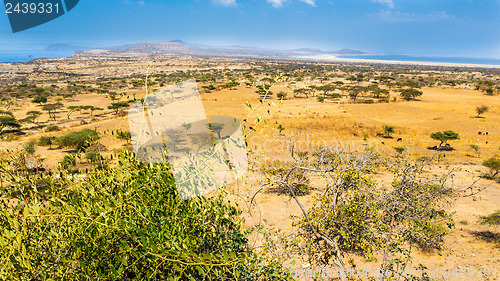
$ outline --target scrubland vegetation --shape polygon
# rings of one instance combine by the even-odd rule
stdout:
[[[384,272],[435,266],[496,266],[500,255],[498,226],[500,153],[500,71],[493,69],[241,59],[182,57],[154,57],[146,81],[146,60],[133,58],[113,58],[38,60],[24,64],[1,65],[0,69],[9,73],[0,77],[1,196],[0,229],[0,280],[293,280],[291,267],[310,268],[331,267],[344,273],[357,266],[367,266]],[[143,164],[134,159],[126,111],[130,105],[144,97],[146,87],[151,91],[189,79],[196,79],[208,116],[234,116],[245,124],[251,166],[244,178],[215,192],[187,201],[180,200],[170,168],[167,164]],[[209,128],[217,135],[217,122]],[[392,280],[390,276],[382,275],[380,280]]]

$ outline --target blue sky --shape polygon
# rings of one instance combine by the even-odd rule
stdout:
[[[42,49],[53,43],[69,43],[94,47],[111,46],[148,41],[167,41],[179,39],[189,42],[216,45],[238,45],[280,49],[307,48],[319,48],[325,50],[335,50],[343,48],[357,49],[370,53],[500,58],[500,0],[479,1],[465,0],[186,0],[80,0],[80,4],[67,14],[46,24],[16,34],[12,34],[4,7],[0,7],[0,50],[17,50]]]

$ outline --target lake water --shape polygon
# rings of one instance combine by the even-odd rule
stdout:
[[[500,66],[500,59],[486,58],[449,57],[431,57],[407,55],[336,55],[337,58],[354,59],[382,60],[385,61],[404,61],[413,62],[446,63],[472,64],[485,65],[495,65]],[[34,51],[32,52],[0,52],[0,63],[25,62],[39,58],[56,58],[69,57],[73,55],[74,51]]]
[[[34,59],[41,58],[55,58],[70,57],[75,52],[71,51],[34,51],[32,52],[0,52],[0,63],[24,62],[27,62]]]
[[[395,61],[422,62],[435,63],[452,63],[465,64],[496,65],[500,66],[500,59],[486,58],[478,58],[456,57],[427,57],[423,56],[401,55],[339,55],[335,57],[349,59],[367,59],[372,60]]]

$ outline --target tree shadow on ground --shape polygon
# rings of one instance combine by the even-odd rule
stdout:
[[[428,150],[443,151],[451,151],[455,150],[454,148],[449,145],[445,145],[445,146],[438,147],[440,146],[427,147]]]
[[[496,248],[500,248],[500,233],[496,233],[491,231],[471,231],[470,233],[476,238],[487,242],[496,244]]]

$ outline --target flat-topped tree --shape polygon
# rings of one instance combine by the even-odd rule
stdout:
[[[320,86],[316,88],[318,91],[322,91],[323,93],[323,98],[326,98],[326,95],[330,92],[335,90],[337,88],[333,85],[323,85],[321,86]]]
[[[27,119],[33,123],[36,124],[38,124],[37,119],[43,114],[39,111],[28,111],[27,114]]]
[[[381,94],[383,96],[387,96],[389,95],[389,91],[386,89],[382,89],[377,86],[376,87],[372,87],[371,90],[372,93],[374,98],[380,98]]]
[[[90,110],[90,115],[93,116],[93,112],[96,111],[102,111],[103,109],[98,107],[92,106],[85,106],[85,109]]]
[[[19,129],[21,126],[18,121],[13,115],[10,111],[1,111],[0,109],[0,135],[4,129],[7,128],[15,129]]]
[[[221,133],[225,125],[224,123],[208,123],[208,126],[209,128],[212,132],[217,134],[219,140],[220,138],[221,140]]]
[[[118,94],[115,92],[111,92],[107,95],[112,99],[110,100],[115,101],[117,98]]]
[[[108,105],[108,109],[111,109],[115,111],[115,114],[118,114],[120,110],[124,108],[128,108],[129,106],[130,105],[126,102],[115,102],[117,103],[112,103],[109,107]]]
[[[403,99],[407,101],[413,100],[420,96],[422,96],[423,92],[416,89],[411,88],[409,89],[404,89],[400,91],[400,94]]]
[[[440,145],[439,146],[440,148],[449,141],[459,139],[459,134],[451,130],[446,130],[448,131],[438,132],[432,133],[430,136],[432,139],[440,141]]]
[[[476,107],[476,111],[477,115],[476,118],[479,118],[480,116],[481,115],[487,112],[488,112],[489,108],[487,106],[484,105]]]
[[[63,108],[64,106],[62,103],[58,102],[59,103],[48,104],[44,105],[42,109],[48,112],[49,116],[49,118],[52,118],[55,122],[56,118],[56,114],[57,114],[59,109]]]
[[[67,118],[70,119],[71,114],[76,111],[81,109],[81,106],[68,106],[67,109],[68,109]]]
[[[359,96],[360,95],[368,90],[368,88],[363,86],[352,86],[350,87],[346,87],[347,92],[348,90],[349,96],[354,102],[355,102]]]
[[[294,96],[297,97],[299,95],[304,95],[306,99],[308,98],[310,93],[310,89],[304,88],[298,88],[300,89],[295,89],[294,92]]]

